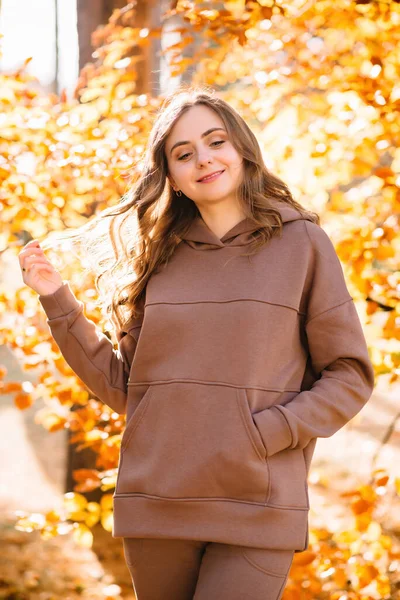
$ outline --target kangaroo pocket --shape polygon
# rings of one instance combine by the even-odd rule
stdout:
[[[129,420],[122,439],[120,464],[116,489],[116,494],[144,494],[174,499],[196,498],[203,499],[224,499],[263,504],[268,502],[270,487],[269,465],[265,447],[251,414],[245,390],[227,386],[180,383],[150,384]]]
[[[300,448],[289,449],[289,448],[274,454],[268,458],[271,482],[269,498],[269,505],[282,508],[309,509],[309,502],[307,472],[303,450]]]

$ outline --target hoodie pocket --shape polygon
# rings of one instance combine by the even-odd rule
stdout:
[[[309,503],[307,473],[306,465],[303,450],[300,448],[289,449],[289,448],[276,453],[268,458],[269,462],[271,479],[271,488],[269,500],[269,505],[281,508],[294,509],[309,509]]]
[[[132,415],[129,418],[122,436],[121,443],[121,452],[122,454],[127,446],[128,446],[130,439],[143,416],[148,404],[149,398],[151,391],[151,386],[148,386]],[[130,399],[133,394],[132,389],[128,384],[128,404]]]
[[[267,505],[270,489],[269,466],[265,448],[250,411],[245,390],[229,386],[182,383],[150,384],[127,425],[121,445],[121,459],[116,494],[149,495],[172,499],[225,499]]]

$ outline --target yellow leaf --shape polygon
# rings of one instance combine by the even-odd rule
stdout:
[[[93,535],[90,529],[84,524],[80,523],[77,527],[75,527],[72,533],[74,539],[79,545],[87,548],[91,548],[93,544]]]
[[[61,517],[59,513],[53,510],[46,512],[45,515],[46,521],[53,523],[58,523],[61,519]]]
[[[102,514],[101,519],[101,523],[104,529],[109,532],[112,532],[113,522],[113,513],[111,512],[106,512]]]
[[[65,509],[68,513],[72,513],[80,511],[85,509],[89,501],[82,495],[78,493],[73,492],[69,492],[64,495],[63,500],[63,504]]]
[[[101,497],[100,502],[101,511],[113,510],[113,495],[111,494],[105,494]]]
[[[379,523],[372,521],[368,526],[368,527],[364,535],[366,540],[370,542],[376,541],[379,540],[382,532],[382,529]]]
[[[100,505],[96,502],[89,502],[87,506],[87,512],[85,518],[85,522],[87,526],[91,528],[92,527],[98,522],[100,518],[101,510]]]

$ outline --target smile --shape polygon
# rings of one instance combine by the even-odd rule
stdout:
[[[213,175],[207,177],[197,182],[202,183],[206,183],[211,182],[215,180],[221,175],[225,172],[223,171],[221,171]]]

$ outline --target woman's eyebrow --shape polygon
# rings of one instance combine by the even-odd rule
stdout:
[[[215,127],[207,130],[203,133],[201,134],[201,138],[205,137],[214,131],[220,130],[226,132],[226,130],[220,127]],[[188,140],[184,141],[180,141],[175,143],[172,147],[170,151],[170,155],[174,149],[178,146],[188,144],[191,142]]]

